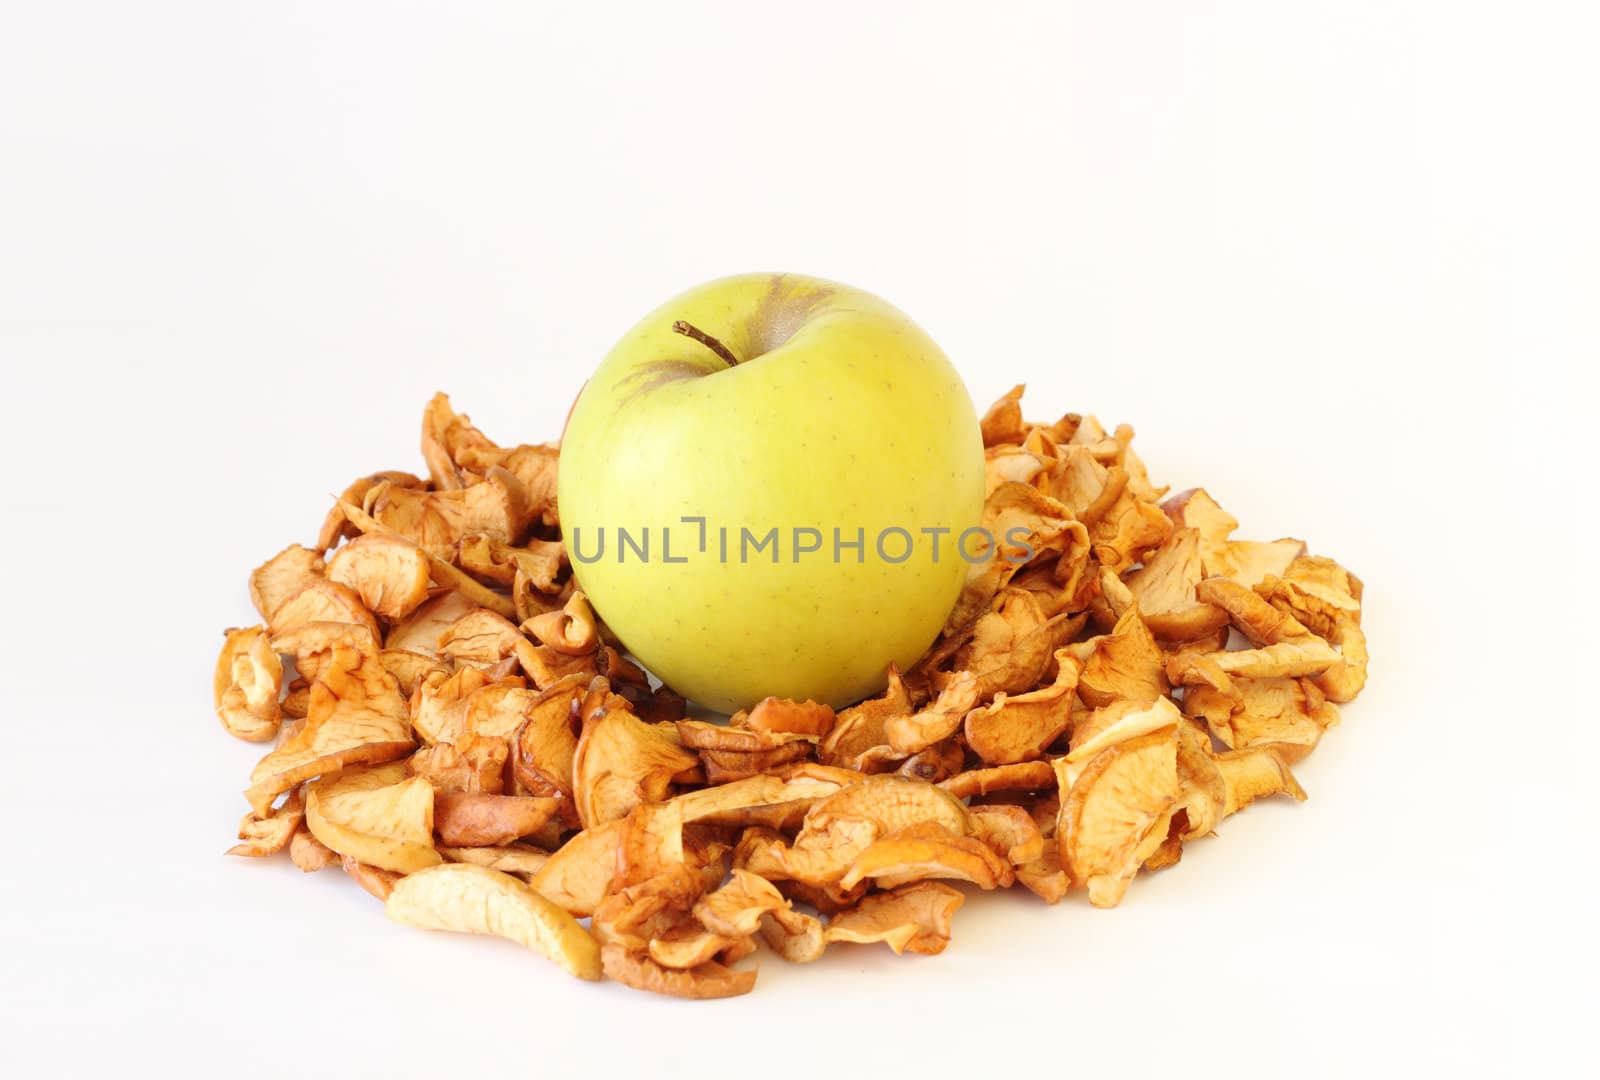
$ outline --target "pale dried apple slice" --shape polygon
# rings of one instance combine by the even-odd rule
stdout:
[[[404,618],[428,599],[432,583],[429,561],[418,548],[399,539],[381,534],[359,536],[336,551],[327,565],[327,577],[354,590],[366,608],[390,620]]]
[[[1240,749],[1264,743],[1276,743],[1290,762],[1301,760],[1314,749],[1327,729],[1340,721],[1339,711],[1310,680],[1290,678],[1235,679],[1231,695],[1206,687],[1193,687],[1185,693],[1184,712],[1204,721],[1211,734],[1230,749]]]
[[[1146,624],[1155,636],[1167,641],[1189,641],[1206,636],[1227,623],[1227,613],[1197,597],[1196,588],[1204,576],[1200,551],[1200,533],[1194,529],[1177,529],[1166,543],[1146,557],[1142,566],[1127,577],[1126,584]]]
[[[1163,654],[1138,611],[1130,608],[1118,621],[1112,633],[1095,639],[1095,648],[1086,660],[1077,685],[1077,693],[1087,705],[1098,708],[1120,701],[1152,701],[1166,693],[1168,685],[1164,670]]]
[[[249,589],[252,601],[264,621],[270,625],[277,610],[284,602],[324,576],[325,564],[321,554],[297,544],[291,544],[250,574]]]
[[[647,955],[631,952],[623,946],[614,943],[600,950],[604,974],[632,988],[669,996],[693,999],[709,999],[743,995],[753,988],[757,974],[756,969],[736,970],[715,962],[706,963],[686,970],[669,969],[658,964]]]
[[[886,720],[884,729],[889,747],[901,756],[913,754],[947,738],[959,729],[966,714],[979,700],[980,690],[978,678],[969,671],[959,671],[951,678],[934,702],[924,709],[914,714],[890,717]]]
[[[385,905],[386,914],[396,922],[421,928],[493,935],[509,939],[549,958],[571,974],[586,980],[599,980],[601,969],[598,943],[571,915],[513,876],[486,867],[463,863],[447,863],[409,874],[396,883]]]
[[[1287,758],[1277,746],[1262,745],[1245,749],[1225,752],[1216,756],[1216,763],[1222,775],[1226,790],[1223,816],[1231,815],[1258,799],[1278,794],[1287,794],[1297,801],[1304,802],[1307,796],[1290,770]]]
[[[307,873],[320,871],[341,861],[341,856],[326,846],[302,825],[293,835],[289,845],[290,861],[300,870]]]
[[[1166,837],[1168,822],[1178,795],[1176,724],[1168,728],[1115,743],[1089,759],[1062,798],[1056,834],[1062,863],[1076,883],[1088,889],[1091,903],[1101,908],[1117,905],[1138,869]]]
[[[1025,590],[1008,588],[999,594],[996,609],[982,615],[973,626],[970,639],[956,652],[953,663],[957,672],[970,672],[976,677],[977,698],[986,699],[998,693],[1019,693],[1033,688],[1050,669],[1053,652],[1070,623],[1064,616],[1048,616],[1040,606],[1037,594]]]
[[[1049,761],[1033,761],[962,772],[941,783],[941,787],[958,799],[1000,792],[1037,791],[1055,787],[1056,781],[1054,769]]]
[[[552,856],[549,852],[526,844],[513,844],[501,846],[473,847],[456,847],[440,844],[437,849],[442,856],[449,861],[473,864],[530,879],[542,869]]]
[[[1161,697],[1148,704],[1132,701],[1120,702],[1095,711],[1081,720],[1073,730],[1070,752],[1064,760],[1070,764],[1082,763],[1112,745],[1175,725],[1181,720],[1181,714],[1169,698]]]
[[[888,740],[885,727],[889,719],[910,714],[914,709],[911,696],[897,667],[891,664],[888,673],[888,684],[882,696],[858,704],[839,713],[835,725],[819,745],[819,757],[824,763],[865,771],[864,765],[883,754],[892,755],[887,745]]]
[[[580,821],[586,829],[622,818],[643,801],[658,801],[667,797],[673,776],[698,765],[698,759],[661,729],[646,724],[626,710],[607,711],[597,722],[586,725],[573,756],[573,796]]]
[[[836,718],[835,712],[830,706],[809,700],[802,702],[769,696],[758,703],[750,710],[746,723],[750,730],[773,735],[797,735],[820,739],[832,731]]]
[[[588,917],[604,898],[616,873],[619,853],[627,822],[619,820],[579,832],[553,853],[550,858],[536,873],[531,883],[536,890],[575,916]]]
[[[837,883],[846,890],[867,879],[884,888],[893,888],[906,883],[936,878],[967,881],[987,890],[1009,885],[1013,879],[1011,867],[982,840],[953,833],[938,825],[921,825],[885,835],[871,844],[853,860]]]
[[[239,843],[227,850],[226,854],[247,857],[263,857],[280,852],[291,843],[293,837],[304,821],[304,803],[300,791],[294,790],[283,805],[274,809],[268,808],[266,813],[250,812],[242,818],[238,832]]]
[[[1212,681],[1201,673],[1197,665],[1202,662],[1214,665],[1217,670],[1233,679],[1250,678],[1294,677],[1321,674],[1340,661],[1341,656],[1326,642],[1315,635],[1278,642],[1261,648],[1235,651],[1222,651],[1200,655],[1181,654],[1172,658],[1167,664],[1167,675],[1176,682],[1186,685],[1202,685]]]
[[[897,955],[907,951],[927,955],[940,954],[949,944],[953,915],[964,902],[964,895],[956,889],[935,881],[926,881],[866,896],[853,908],[830,918],[825,934],[828,943],[886,943]]]
[[[746,936],[758,932],[763,914],[789,908],[789,901],[767,880],[745,869],[734,867],[727,882],[701,897],[692,908],[693,916],[708,930],[729,938]]]
[[[225,730],[239,739],[256,742],[269,741],[277,735],[282,716],[279,699],[283,678],[283,667],[278,655],[271,646],[263,627],[228,630],[214,671],[214,697],[216,712]]]
[[[301,729],[268,754],[255,766],[246,796],[258,813],[265,813],[277,796],[307,779],[356,764],[380,763],[404,756],[414,744],[404,702],[393,679],[373,656],[365,656],[344,645],[335,648],[311,690],[308,713]]]
[[[924,824],[937,825],[957,835],[966,835],[970,829],[967,808],[948,792],[934,785],[894,775],[874,775],[866,778],[817,803],[807,814],[797,844],[805,844],[808,835],[822,835],[834,824],[841,821],[867,821],[880,836]]]
[[[771,949],[788,963],[809,963],[821,957],[826,945],[823,925],[816,917],[798,912],[786,906],[774,910],[762,916],[760,928],[761,937]]]
[[[279,605],[268,625],[270,632],[277,637],[309,623],[347,623],[356,625],[366,631],[374,642],[381,640],[376,620],[363,604],[359,596],[348,587],[326,579],[318,579]]]
[[[308,785],[306,800],[306,824],[315,837],[333,851],[366,864],[399,873],[409,873],[439,863],[442,859],[433,846],[434,812],[434,790],[425,778],[410,776],[404,761],[382,765],[351,768]]]
[[[1012,764],[1041,756],[1071,725],[1075,695],[1081,667],[1067,650],[1058,650],[1055,656],[1058,672],[1054,682],[1039,689],[1014,696],[998,695],[990,706],[968,712],[963,723],[966,743],[983,761],[992,765]]]
[[[468,614],[478,610],[478,605],[454,590],[442,593],[423,604],[392,628],[384,643],[385,649],[396,649],[436,657],[440,655],[440,639],[444,632]]]
[[[467,703],[473,694],[491,684],[490,677],[479,668],[467,667],[450,674],[443,671],[431,673],[423,679],[411,697],[409,705],[410,722],[417,732],[427,743],[453,742],[465,732]]]

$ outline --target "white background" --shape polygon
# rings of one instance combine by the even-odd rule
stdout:
[[[6,618],[0,621],[5,775],[0,1059],[14,1076],[84,1071],[209,1076],[528,1074],[842,1076],[873,1065],[934,1074],[1334,1075],[1405,1068],[1477,1073],[1577,1064],[1593,1006],[1593,571],[1588,476],[1597,292],[1595,22],[1576,4],[1281,3],[661,5],[210,3],[6,3],[0,16],[0,350]],[[551,439],[585,375],[631,322],[669,295],[710,276],[756,268],[820,273],[879,292],[914,315],[951,354],[980,405],[1025,379],[1034,416],[1078,409],[1132,425],[1157,482],[1207,486],[1255,537],[1301,535],[1366,578],[1372,683],[1299,774],[1312,800],[1254,807],[1109,910],[974,894],[937,959],[844,946],[807,969],[767,959],[748,998],[694,1005],[574,982],[511,944],[398,928],[344,876],[225,858],[257,748],[229,740],[210,713],[210,671],[223,627],[252,621],[244,575],[289,540],[309,541],[333,491],[373,468],[416,468],[419,409],[436,388],[502,441]]]

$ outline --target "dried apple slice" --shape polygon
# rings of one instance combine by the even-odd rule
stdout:
[[[459,468],[459,457],[465,451],[475,449],[497,449],[496,445],[472,424],[467,416],[454,412],[447,395],[441,392],[434,395],[424,410],[421,446],[434,486],[443,491],[462,489],[478,479]]]
[[[561,609],[536,616],[525,624],[525,628],[543,644],[560,653],[571,656],[582,656],[592,653],[599,643],[599,624],[587,599],[582,592],[574,592]]]
[[[388,619],[399,619],[408,615],[428,599],[432,583],[429,562],[418,548],[396,538],[380,534],[359,536],[336,551],[326,567],[328,579],[353,589],[367,609]]]
[[[1017,805],[995,803],[969,807],[973,835],[1014,867],[1033,862],[1043,856],[1045,844],[1041,830],[1027,810]]]
[[[1092,757],[1063,794],[1056,834],[1062,863],[1076,883],[1088,888],[1091,903],[1099,907],[1116,906],[1141,864],[1166,837],[1168,820],[1178,795],[1176,724],[1168,728],[1117,742]]]
[[[277,637],[309,623],[347,623],[356,625],[366,631],[373,642],[380,640],[379,630],[375,619],[362,603],[360,597],[348,587],[326,579],[318,579],[279,605],[268,625],[272,634]]]
[[[1053,652],[1070,622],[1063,616],[1048,617],[1040,606],[1037,594],[1025,590],[1008,588],[999,594],[996,609],[981,616],[972,627],[971,637],[954,656],[954,666],[958,672],[971,672],[976,678],[977,697],[984,700],[998,693],[1018,693],[1033,688],[1050,668]]]
[[[397,487],[420,488],[426,487],[424,481],[410,473],[401,471],[380,471],[360,478],[350,484],[324,517],[317,543],[317,552],[325,553],[336,546],[341,539],[359,535],[359,531],[351,524],[340,504],[345,502],[361,507],[373,488],[384,483]]]
[[[913,754],[947,738],[959,729],[966,714],[979,701],[979,679],[969,671],[960,671],[951,678],[934,702],[918,713],[891,717],[886,720],[884,728],[888,746],[902,756]]]
[[[1264,743],[1276,743],[1289,762],[1301,760],[1315,748],[1327,728],[1339,723],[1340,713],[1311,680],[1290,678],[1235,679],[1231,695],[1203,686],[1192,688],[1185,693],[1184,708],[1187,714],[1203,721],[1213,736],[1230,749],[1240,749]]]
[[[1004,483],[988,494],[983,508],[982,525],[996,541],[979,550],[963,551],[968,563],[967,579],[944,628],[947,636],[965,629],[989,608],[994,597],[1029,560],[1049,551],[1062,552],[1075,535],[1081,542],[1084,527],[1073,519],[1071,509],[1029,484]]]
[[[300,730],[263,758],[251,773],[251,787],[245,794],[258,813],[264,814],[278,795],[305,780],[352,765],[378,763],[404,756],[414,746],[406,706],[393,679],[373,656],[365,656],[346,646],[337,646],[312,687],[306,720]]]
[[[1156,637],[1169,641],[1189,641],[1206,636],[1227,623],[1227,613],[1197,597],[1196,587],[1204,577],[1198,529],[1177,529],[1164,545],[1146,557],[1142,566],[1130,574],[1125,582],[1146,624]]]
[[[1228,751],[1216,757],[1216,764],[1221,773],[1226,789],[1223,816],[1231,815],[1258,799],[1278,794],[1288,794],[1297,801],[1305,802],[1306,794],[1292,774],[1286,757],[1279,748],[1271,745],[1263,745],[1241,750]]]
[[[1054,787],[1056,782],[1054,769],[1049,761],[1034,761],[1002,766],[972,770],[960,773],[941,783],[942,788],[957,798],[966,798],[1000,792],[1023,791],[1038,791]]]
[[[733,868],[727,882],[699,899],[692,909],[693,916],[708,930],[728,938],[745,936],[758,932],[763,915],[789,907],[789,901],[767,880],[743,868]]]
[[[611,944],[601,949],[601,960],[604,972],[607,976],[635,989],[671,996],[694,999],[706,999],[736,996],[747,993],[753,988],[757,974],[756,969],[736,970],[715,962],[706,963],[684,970],[665,968],[646,955],[631,952],[621,945]]]
[[[437,849],[442,856],[449,861],[473,864],[530,879],[542,869],[551,857],[549,852],[524,844],[513,844],[501,846],[467,847],[456,847],[440,844]]]
[[[1013,879],[1011,867],[982,840],[953,833],[938,825],[919,825],[886,835],[872,843],[854,859],[838,881],[840,887],[847,889],[869,879],[884,889],[911,882],[939,878],[967,881],[987,890],[1009,885]]]
[[[433,846],[434,812],[434,790],[425,778],[410,776],[404,761],[382,765],[351,768],[308,785],[306,800],[306,824],[314,836],[331,850],[366,864],[400,873],[409,873],[439,863],[442,859]]]
[[[444,632],[468,614],[478,610],[478,606],[460,593],[452,590],[442,593],[423,604],[392,628],[384,643],[385,649],[396,649],[436,657],[440,655],[440,639]]]
[[[292,863],[300,870],[307,873],[319,871],[340,862],[342,857],[322,843],[303,825],[293,835],[289,845],[289,852]]]
[[[279,699],[283,677],[283,667],[278,655],[271,647],[263,627],[228,630],[214,671],[214,696],[216,712],[225,730],[239,739],[256,742],[269,741],[277,735],[282,715]]]
[[[293,791],[283,805],[265,813],[251,812],[242,818],[238,832],[239,843],[227,850],[226,854],[247,857],[263,857],[280,852],[291,843],[293,837],[304,821],[304,804],[300,791]]]
[[[586,980],[599,980],[601,972],[599,948],[594,939],[571,915],[513,876],[485,867],[462,863],[446,863],[407,875],[396,883],[384,906],[387,915],[396,922],[421,928],[493,935],[509,939],[549,958],[571,974]]]
[[[1085,662],[1077,687],[1078,694],[1087,705],[1098,708],[1120,701],[1152,701],[1165,694],[1169,686],[1163,669],[1164,657],[1138,611],[1130,608],[1118,621],[1112,633],[1095,639],[1095,648]]]
[[[558,849],[536,873],[531,883],[536,890],[575,916],[588,917],[604,898],[615,875],[622,838],[627,829],[627,822],[619,820],[579,832]]]
[[[558,812],[559,799],[547,797],[531,797],[459,792],[439,792],[435,798],[433,827],[443,843],[455,847],[479,847],[504,845],[536,832]]]
[[[1321,674],[1340,661],[1340,654],[1319,637],[1307,636],[1283,641],[1257,649],[1234,651],[1222,651],[1200,655],[1181,654],[1172,658],[1167,664],[1167,676],[1184,685],[1202,685],[1213,681],[1201,672],[1198,663],[1208,663],[1230,678],[1255,678],[1292,677]]]
[[[966,899],[959,890],[935,881],[925,881],[865,897],[853,908],[834,916],[829,922],[825,934],[828,943],[886,943],[896,955],[907,951],[927,955],[940,954],[949,944],[953,916]]]
[[[822,923],[814,917],[783,906],[762,916],[759,934],[769,947],[788,963],[808,963],[820,958],[827,944]]]
[[[891,718],[910,714],[913,710],[911,696],[898,669],[891,663],[888,673],[888,683],[884,694],[847,709],[840,713],[833,728],[819,745],[819,757],[824,763],[866,771],[864,765],[883,754],[892,756],[885,727]]]
[[[595,723],[587,724],[573,755],[573,795],[580,822],[588,828],[622,818],[642,801],[660,801],[668,795],[673,776],[697,765],[699,760],[662,730],[646,724],[626,710],[609,711]]]
[[[834,726],[836,718],[834,710],[830,706],[809,700],[802,702],[768,696],[750,710],[746,723],[750,730],[773,735],[797,735],[819,738],[826,736]]]
[[[1058,674],[1053,684],[1012,697],[1000,694],[989,707],[968,712],[963,723],[967,745],[984,761],[992,765],[1012,764],[1041,756],[1070,726],[1081,667],[1066,649],[1055,653]]]
[[[250,574],[249,589],[252,601],[264,622],[271,624],[276,611],[284,602],[324,576],[325,564],[321,554],[297,544],[291,544]]]

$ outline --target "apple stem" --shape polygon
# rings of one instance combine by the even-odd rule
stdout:
[[[730,366],[736,366],[738,361],[731,351],[720,341],[689,323],[683,320],[676,320],[672,328],[674,332],[688,337],[702,344],[721,358]]]

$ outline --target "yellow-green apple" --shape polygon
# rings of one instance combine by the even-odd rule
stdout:
[[[557,501],[577,581],[626,648],[671,687],[704,706],[730,713],[770,694],[842,705],[881,689],[890,662],[908,668],[932,643],[958,596],[967,569],[957,546],[963,532],[979,524],[984,492],[984,459],[977,417],[962,381],[940,348],[906,315],[869,292],[793,274],[751,274],[716,280],[680,295],[644,318],[612,349],[577,399],[563,436]]]

